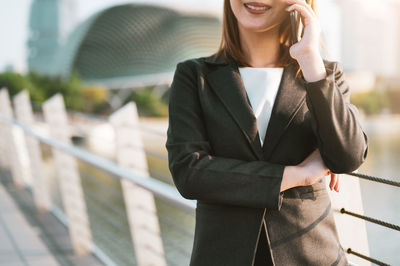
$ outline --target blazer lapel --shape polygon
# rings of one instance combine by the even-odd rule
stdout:
[[[264,140],[264,145],[261,147],[257,125],[257,121],[249,100],[237,65],[233,59],[231,58],[226,62],[221,59],[213,60],[215,54],[206,58],[204,62],[217,65],[215,69],[206,74],[206,79],[226,108],[243,132],[253,152],[259,160],[268,160],[274,147],[278,142],[279,138],[283,133],[289,124],[293,116],[305,99],[305,90],[300,81],[294,81],[294,69],[292,64],[285,67],[273,107],[270,120]]]
[[[280,138],[288,127],[299,109],[305,103],[306,91],[300,79],[295,79],[296,71],[295,64],[290,64],[284,68],[284,70],[281,81],[272,110],[271,115],[264,140],[264,144],[262,148],[263,152],[263,156],[265,160],[269,160],[273,150],[278,143]]]

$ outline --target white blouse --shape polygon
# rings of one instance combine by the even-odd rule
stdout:
[[[239,71],[241,76],[249,99],[254,113],[257,119],[257,125],[261,144],[262,146],[270,118],[272,109],[278,90],[283,72],[283,67],[272,68],[270,67],[261,68],[249,67],[239,67]]]

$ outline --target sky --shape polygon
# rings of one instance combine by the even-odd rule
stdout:
[[[28,35],[29,10],[32,0],[0,0],[0,32],[2,39],[0,42],[0,72],[4,71],[7,66],[12,65],[15,71],[24,72],[26,69],[26,57],[27,53],[26,46]],[[77,17],[79,22],[96,12],[108,6],[130,2],[141,3],[157,4],[173,8],[179,10],[186,10],[200,12],[209,12],[218,15],[222,8],[223,0],[141,0],[98,0],[82,1],[74,0],[77,4]]]

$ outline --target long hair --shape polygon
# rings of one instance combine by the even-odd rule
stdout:
[[[240,39],[237,20],[231,8],[230,0],[224,0],[222,28],[222,33],[220,45],[216,53],[216,58],[220,57],[226,59],[228,54],[233,58],[240,67],[251,67],[241,48]],[[287,17],[279,27],[279,35],[280,49],[279,53],[278,66],[284,67],[292,63],[296,63],[296,78],[302,76],[300,67],[296,60],[290,56],[289,49],[292,42],[291,30],[289,12]],[[306,3],[310,5],[317,15],[316,6],[316,0],[306,0]],[[304,28],[303,26],[300,36],[303,37],[304,32]],[[320,44],[326,51],[326,49],[321,39]]]

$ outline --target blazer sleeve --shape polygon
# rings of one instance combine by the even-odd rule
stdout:
[[[276,164],[258,160],[252,161],[247,161],[213,155],[212,148],[207,138],[205,126],[202,115],[202,109],[200,104],[197,83],[198,78],[185,62],[180,62],[177,66],[170,89],[169,110],[169,124],[167,132],[167,140],[165,144],[168,152],[168,165],[174,182],[179,192],[184,198],[204,201],[214,203],[273,209],[280,210],[284,194],[280,190],[285,165]]]
[[[312,122],[312,129],[316,136],[321,156],[326,166],[334,173],[347,173],[358,169],[365,160],[368,152],[368,139],[359,122],[358,117],[358,111],[356,107],[350,103],[350,88],[344,77],[342,66],[337,62],[333,60],[333,68],[326,67],[327,76],[323,79],[313,82],[308,82],[303,79],[307,91],[306,98],[306,103],[310,111]]]

